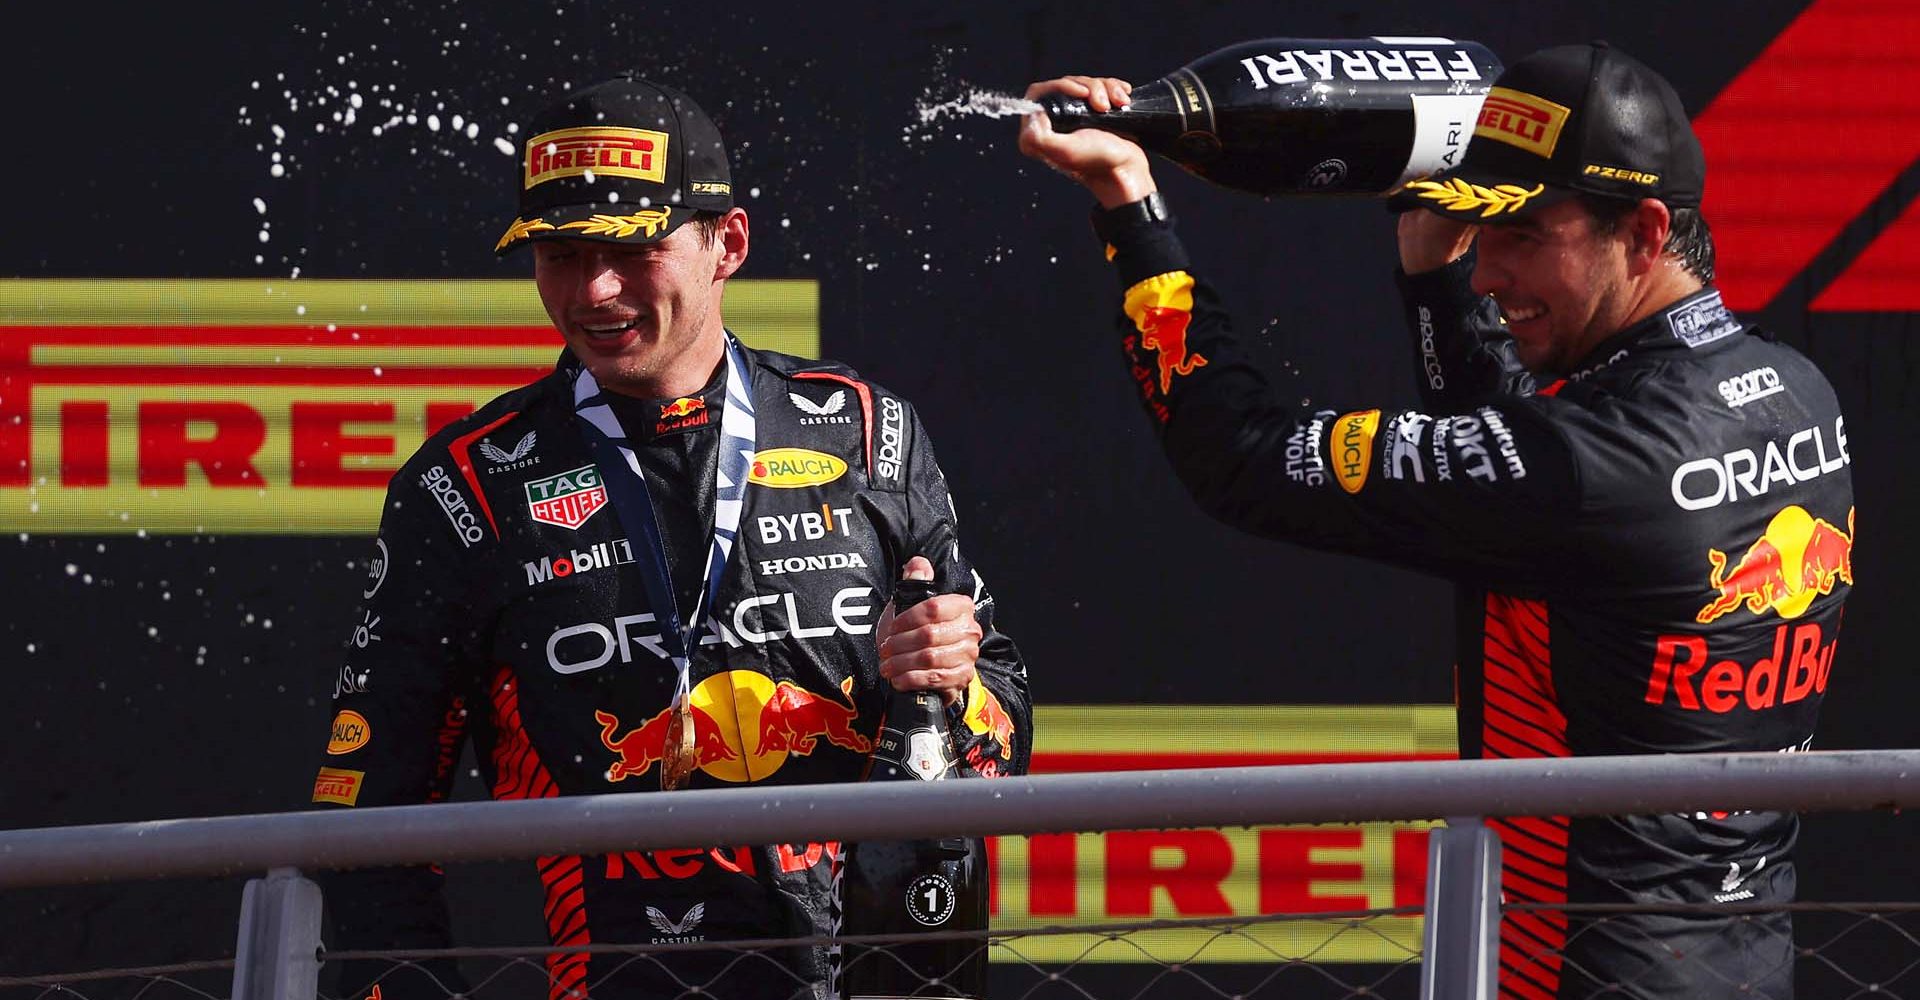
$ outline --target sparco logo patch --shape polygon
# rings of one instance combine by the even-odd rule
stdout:
[[[465,547],[481,541],[485,536],[465,498],[442,466],[434,466],[423,474],[419,482],[437,501]]]
[[[1718,383],[1718,390],[1730,407],[1739,407],[1782,391],[1784,387],[1776,370],[1769,366],[1749,371]]]
[[[608,502],[608,494],[595,466],[589,465],[543,479],[527,482],[525,488],[530,514],[536,521],[576,530]]]
[[[631,177],[663,183],[669,136],[662,132],[642,129],[611,127],[565,128],[544,133],[528,139],[525,149],[525,189],[560,178],[593,174]]]
[[[1444,369],[1438,357],[1435,342],[1435,330],[1431,310],[1422,304],[1418,309],[1419,343],[1424,371],[1430,387],[1434,390],[1443,390],[1445,386]]]
[[[882,396],[881,401],[881,419],[878,449],[876,455],[876,471],[880,478],[895,479],[900,475],[904,442],[904,408],[897,399]]]

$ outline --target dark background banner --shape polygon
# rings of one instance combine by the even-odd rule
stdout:
[[[1212,49],[1259,36],[1443,35],[1483,42],[1508,61],[1544,45],[1604,37],[1667,74],[1692,112],[1714,122],[1708,208],[1734,304],[1808,351],[1833,379],[1846,415],[1860,520],[1856,589],[1816,746],[1824,749],[1913,745],[1898,615],[1920,600],[1920,550],[1903,517],[1920,496],[1913,472],[1920,375],[1908,258],[1920,256],[1919,172],[1920,92],[1903,70],[1920,41],[1905,3],[1785,0],[1681,4],[1241,3],[702,5],[557,1],[537,4],[323,3],[41,8],[47,30],[17,35],[0,73],[10,134],[0,275],[9,278],[526,278],[526,259],[495,260],[491,246],[512,216],[515,159],[495,146],[549,94],[632,66],[692,93],[722,125],[755,240],[743,277],[817,280],[822,349],[917,402],[953,484],[964,536],[1029,659],[1040,704],[1163,704],[1171,728],[1182,704],[1430,704],[1450,701],[1449,588],[1437,579],[1237,535],[1205,519],[1174,483],[1149,435],[1108,329],[1117,289],[1086,224],[1087,196],[1014,150],[1015,120],[927,114],[976,90],[1017,94],[1029,80],[1076,71],[1148,80]],[[0,630],[9,670],[0,829],[300,809],[371,540],[352,536],[23,533],[6,541],[10,602]],[[1226,193],[1165,167],[1158,172],[1197,256],[1280,385],[1316,407],[1411,404],[1415,375],[1391,286],[1392,225],[1375,200],[1271,200]],[[11,894],[0,906],[0,971],[15,973],[203,958],[231,951],[238,881]],[[1920,899],[1896,817],[1812,817],[1804,840],[1804,897]],[[538,941],[538,923],[487,916],[519,908],[525,891],[468,879],[462,920],[475,937]],[[1798,18],[1804,59],[1760,58]],[[1834,140],[1811,145],[1795,118],[1827,121]],[[107,304],[137,321],[142,301]]]

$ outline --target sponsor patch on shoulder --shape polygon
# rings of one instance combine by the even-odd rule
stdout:
[[[1379,427],[1380,410],[1374,409],[1344,415],[1335,420],[1330,436],[1329,450],[1331,454],[1336,478],[1343,489],[1350,494],[1357,494],[1365,485],[1370,468],[1374,439]]]
[[[1785,387],[1775,369],[1769,365],[1751,370],[1718,383],[1718,390],[1728,405],[1737,408],[1783,391]]]
[[[899,491],[905,489],[905,464],[911,444],[909,424],[906,418],[905,407],[898,398],[882,394],[878,400],[879,423],[874,444],[874,472],[872,485],[876,489]]]
[[[1690,348],[1698,348],[1733,334],[1741,328],[1739,322],[1725,305],[1719,292],[1713,292],[1667,312],[1664,316],[1672,335]]]

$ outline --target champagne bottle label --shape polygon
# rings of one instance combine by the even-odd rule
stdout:
[[[1485,95],[1477,94],[1416,94],[1411,97],[1414,116],[1414,139],[1410,156],[1394,186],[1456,166],[1470,139]]]
[[[916,879],[907,889],[905,902],[907,913],[917,922],[928,927],[936,927],[947,922],[954,912],[958,895],[950,881],[940,874],[928,874]]]
[[[1385,37],[1346,39],[1259,38],[1220,49],[1162,77],[1135,87],[1128,106],[1096,114],[1083,101],[1052,95],[1040,101],[1058,131],[1097,127],[1121,134],[1203,178],[1227,188],[1258,194],[1382,194],[1457,163],[1472,135],[1481,102],[1502,66],[1492,53],[1477,43],[1440,38]]]
[[[934,730],[921,728],[908,732],[905,760],[907,766],[919,779],[927,781],[946,779],[954,762],[951,758],[948,740]]]

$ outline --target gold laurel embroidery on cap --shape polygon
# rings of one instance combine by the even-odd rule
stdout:
[[[554,229],[552,225],[540,219],[524,220],[516,218],[497,243],[495,248],[496,252],[515,242],[526,238],[533,232]]]
[[[1482,218],[1520,210],[1526,202],[1544,190],[1544,184],[1537,184],[1531,190],[1510,184],[1497,185],[1491,188],[1472,184],[1459,178],[1444,183],[1427,180],[1418,180],[1408,183],[1405,187],[1421,191],[1420,198],[1437,201],[1440,208],[1450,211],[1469,211],[1480,208]]]
[[[589,219],[562,224],[559,229],[580,229],[585,235],[600,236],[610,236],[617,239],[624,239],[633,235],[636,231],[645,230],[644,236],[651,237],[668,223],[671,213],[666,209],[651,209],[625,216],[596,214]]]

